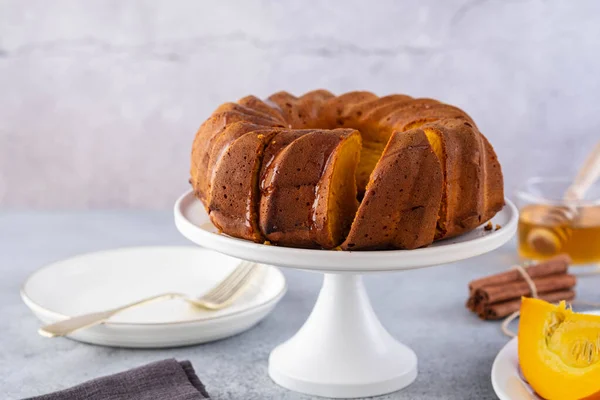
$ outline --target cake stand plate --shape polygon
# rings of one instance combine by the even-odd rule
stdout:
[[[490,252],[508,241],[516,233],[518,213],[513,203],[506,199],[506,206],[493,219],[494,225],[499,224],[502,228],[496,231],[485,231],[482,226],[460,237],[437,242],[426,248],[410,250],[348,252],[287,248],[254,243],[220,234],[212,224],[202,204],[189,192],[179,198],[175,205],[175,223],[180,232],[194,243],[228,255],[247,260],[284,267],[320,271],[325,275],[323,285],[313,310],[302,328],[290,339],[273,350],[269,358],[269,375],[279,385],[295,391],[318,396],[340,398],[377,396],[403,389],[417,378],[417,357],[411,349],[395,340],[383,327],[371,306],[361,275],[368,272],[397,271],[450,263]]]

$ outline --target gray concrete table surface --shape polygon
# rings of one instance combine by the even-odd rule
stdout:
[[[307,399],[311,397],[288,391],[274,384],[267,375],[267,358],[273,347],[293,335],[303,323],[314,304],[321,282],[320,274],[284,269],[290,290],[271,315],[253,329],[234,337],[208,344],[188,347],[156,350],[135,350],[88,345],[65,339],[46,339],[35,333],[40,324],[19,298],[19,288],[29,274],[45,264],[85,252],[135,245],[173,245],[190,244],[175,230],[171,212],[119,211],[5,212],[0,214],[0,392],[3,398],[22,398],[59,390],[90,379],[166,358],[190,359],[213,399]],[[464,308],[468,280],[501,271],[516,261],[515,246],[513,242],[489,254],[445,266],[403,272],[368,275],[365,280],[375,309],[390,333],[415,350],[419,358],[419,374],[415,383],[403,390],[380,398],[385,399],[495,399],[490,380],[491,365],[496,355],[508,339],[501,333],[498,322],[482,322]],[[577,288],[580,298],[598,302],[600,295],[594,289],[600,282],[600,276],[581,278]]]

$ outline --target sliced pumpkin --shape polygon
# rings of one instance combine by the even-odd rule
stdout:
[[[566,306],[564,301],[557,306],[535,298],[523,298],[522,300],[518,339],[519,362],[524,376],[533,389],[541,396],[550,400],[557,399],[561,400],[600,399],[600,316],[576,313]]]

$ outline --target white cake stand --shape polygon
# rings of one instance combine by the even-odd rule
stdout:
[[[508,241],[516,233],[518,213],[514,205],[507,199],[505,208],[494,217],[493,222],[503,227],[497,231],[484,231],[483,227],[456,238],[438,242],[429,247],[415,250],[351,252],[297,249],[258,244],[219,234],[210,221],[201,203],[189,192],[178,199],[175,205],[175,222],[180,232],[193,242],[222,253],[242,259],[284,267],[320,271],[324,273],[324,282],[315,306],[302,328],[290,339],[273,350],[269,358],[269,374],[274,381],[285,388],[312,395],[339,398],[376,396],[399,390],[413,382],[417,375],[417,357],[411,349],[395,340],[383,327],[373,310],[360,275],[369,272],[396,271],[445,264],[490,252]]]

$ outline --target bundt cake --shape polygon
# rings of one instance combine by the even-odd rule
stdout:
[[[503,181],[501,168],[493,148],[468,115],[460,109],[429,98],[415,99],[405,95],[378,96],[369,92],[352,92],[337,96],[325,90],[316,90],[297,97],[285,92],[275,93],[264,101],[254,96],[247,96],[234,103],[224,103],[200,126],[193,143],[190,180],[195,194],[203,203],[214,225],[225,234],[257,242],[292,247],[355,250],[412,249],[429,245],[434,241],[463,234],[490,220],[504,205]]]

